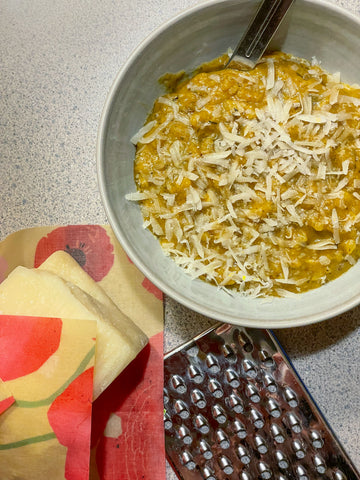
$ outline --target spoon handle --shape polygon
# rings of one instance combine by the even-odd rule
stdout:
[[[256,14],[236,48],[226,67],[229,68],[235,68],[243,70],[249,70],[253,68],[264,52],[273,37],[285,15],[292,4],[296,0],[263,0]]]

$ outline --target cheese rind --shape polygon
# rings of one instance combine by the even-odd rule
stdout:
[[[0,285],[0,313],[5,314],[68,318],[83,320],[97,320],[97,335],[94,377],[94,387],[93,398],[97,398],[135,357],[145,345],[147,340],[144,334],[135,343],[130,340],[128,335],[114,326],[110,320],[109,308],[77,286],[48,271],[36,269],[30,269],[20,266],[11,272],[9,276]]]

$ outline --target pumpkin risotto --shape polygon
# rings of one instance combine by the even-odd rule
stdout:
[[[339,276],[358,261],[360,250],[360,87],[341,83],[339,74],[328,74],[318,64],[278,52],[263,58],[253,71],[245,72],[230,69],[202,72],[176,86],[173,91],[158,98],[145,126],[131,139],[136,146],[135,177],[137,192],[127,195],[128,200],[140,201],[145,224],[159,239],[163,250],[193,277],[200,278],[219,286],[253,296],[283,296],[315,288]]]

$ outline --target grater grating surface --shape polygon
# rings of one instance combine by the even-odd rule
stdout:
[[[273,334],[267,330],[252,329],[219,324],[165,355],[164,364],[164,421],[167,458],[179,478],[185,480],[310,480],[314,479],[331,480],[360,480],[360,476],[341,446],[296,373]]]

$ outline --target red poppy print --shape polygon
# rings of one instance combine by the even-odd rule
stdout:
[[[68,480],[84,480],[89,478],[90,439],[91,425],[93,378],[93,366],[78,376],[53,402],[48,411],[48,420],[60,443],[67,447],[67,451],[65,469],[65,478]]]
[[[12,396],[9,397],[5,399],[0,401],[0,415],[10,407],[15,402],[15,398]]]
[[[142,285],[148,292],[152,294],[158,299],[162,301],[163,299],[163,292],[154,285],[149,279],[145,277],[142,283]],[[128,261],[132,264],[133,264],[132,260],[127,256]]]
[[[100,478],[110,480],[163,480],[165,476],[165,448],[163,420],[163,331],[149,338],[149,343],[103,394],[94,402],[93,417],[95,425],[93,429],[93,445],[96,445],[96,462]],[[111,433],[108,432],[109,420],[112,425]]]
[[[62,323],[61,319],[55,318],[48,318],[16,316],[0,316],[0,377],[3,381],[7,381],[30,374],[40,368],[59,347],[62,328]]]
[[[114,248],[106,231],[103,227],[95,225],[71,225],[56,228],[40,240],[37,245],[35,255],[34,266],[37,267],[43,263],[54,251],[62,250],[70,254],[87,273],[97,282],[101,280],[107,275],[114,263]]]
[[[145,277],[144,281],[142,282],[142,286],[148,291],[153,294],[156,298],[162,301],[163,299],[163,292],[159,289],[149,280]]]

